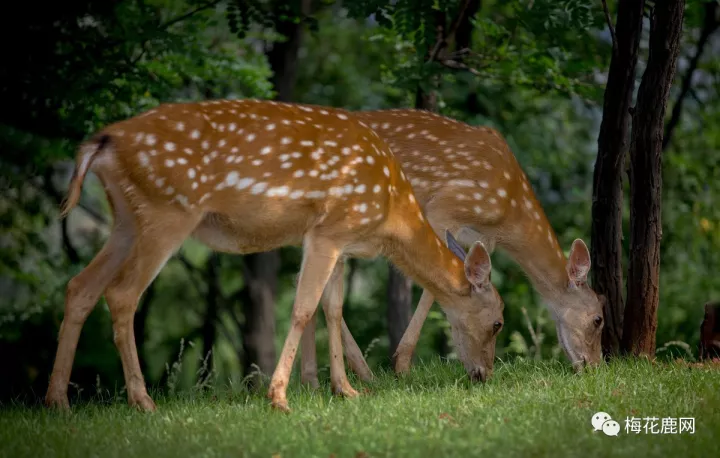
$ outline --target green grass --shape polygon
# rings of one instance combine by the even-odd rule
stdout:
[[[434,361],[414,366],[411,375],[397,380],[392,373],[379,373],[377,381],[365,385],[353,379],[354,386],[366,392],[360,399],[346,400],[331,397],[327,384],[315,393],[293,382],[287,392],[292,410],[290,415],[272,411],[263,395],[220,391],[157,398],[158,412],[148,415],[129,408],[123,398],[74,406],[72,415],[64,415],[38,407],[4,406],[0,411],[0,455],[8,457],[125,457],[146,456],[156,458],[243,456],[319,457],[518,456],[634,456],[717,456],[720,427],[720,366],[702,367],[681,363],[655,364],[645,361],[618,361],[581,375],[574,375],[566,364],[523,362],[496,365],[495,377],[483,386],[469,384],[459,364]],[[624,419],[632,414],[636,417],[695,417],[695,433],[678,435],[626,434]],[[619,437],[610,437],[592,430],[591,417],[596,411],[605,411],[621,424]]]

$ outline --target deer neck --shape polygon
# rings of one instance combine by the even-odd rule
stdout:
[[[558,303],[558,298],[567,288],[568,277],[566,269],[567,259],[559,244],[555,232],[546,220],[546,230],[543,234],[529,235],[525,233],[521,235],[526,239],[523,243],[516,243],[503,247],[510,254],[526,273],[534,287],[551,307]]]
[[[419,285],[430,292],[444,308],[452,305],[452,296],[463,295],[468,288],[463,263],[457,256],[450,251],[428,224],[420,224],[412,219],[406,219],[390,222],[392,228],[385,244],[384,255],[402,271]]]

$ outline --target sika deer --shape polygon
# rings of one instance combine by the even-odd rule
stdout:
[[[464,246],[480,239],[491,254],[495,246],[502,248],[519,263],[547,303],[555,321],[560,344],[577,371],[586,364],[597,364],[602,360],[600,343],[603,320],[602,299],[587,284],[587,276],[591,266],[589,251],[581,239],[572,242],[569,258],[565,257],[554,232],[526,176],[503,137],[494,129],[472,126],[426,111],[397,109],[353,113],[354,117],[370,125],[391,147],[413,187],[415,194],[433,229],[439,234],[449,229]],[[416,310],[395,354],[395,372],[407,372],[424,321],[433,303],[433,294],[425,289]],[[310,322],[302,339],[303,382],[316,385],[317,364],[315,359],[314,322]],[[347,327],[343,325],[343,337],[349,365],[365,381],[373,376]]]
[[[291,323],[268,393],[274,408],[289,410],[285,392],[304,327],[313,314],[328,282],[325,307],[329,330],[332,389],[335,393],[351,397],[358,395],[347,380],[343,362],[341,335],[343,259],[348,256],[369,257],[384,255],[439,299],[457,336],[464,365],[472,377],[484,380],[492,370],[495,339],[502,322],[503,302],[489,280],[491,267],[489,255],[480,243],[473,244],[467,256],[448,233],[448,247],[442,243],[425,218],[410,185],[386,144],[368,127],[345,111],[314,106],[247,100],[220,100],[197,103],[166,104],[135,117],[108,126],[81,145],[63,216],[77,204],[85,174],[91,169],[102,181],[114,213],[114,230],[100,254],[68,284],[64,320],[61,326],[57,354],[45,403],[68,408],[67,389],[77,342],[84,321],[103,293],[112,315],[115,340],[123,364],[129,403],[148,411],[156,408],[147,392],[138,361],[132,324],[139,297],[186,238],[193,236],[215,250],[234,253],[249,253],[302,244],[304,249]]]

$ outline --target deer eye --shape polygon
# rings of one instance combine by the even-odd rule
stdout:
[[[500,330],[502,327],[502,322],[498,321],[496,321],[493,325],[493,330],[494,334],[497,334]]]
[[[596,327],[598,327],[602,324],[603,320],[604,319],[600,316],[596,316],[593,321]]]

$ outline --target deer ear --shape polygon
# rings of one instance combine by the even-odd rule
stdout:
[[[591,267],[590,253],[585,243],[580,239],[575,239],[572,245],[566,268],[569,280],[572,286],[577,286],[583,283],[587,282],[587,275]]]
[[[459,243],[453,236],[449,230],[446,230],[445,233],[447,245],[450,250],[462,261],[464,262],[466,258],[466,253],[463,248]]]
[[[472,246],[464,262],[465,274],[468,280],[475,288],[480,289],[487,285],[490,281],[490,277],[492,268],[490,256],[481,242],[475,242]]]

